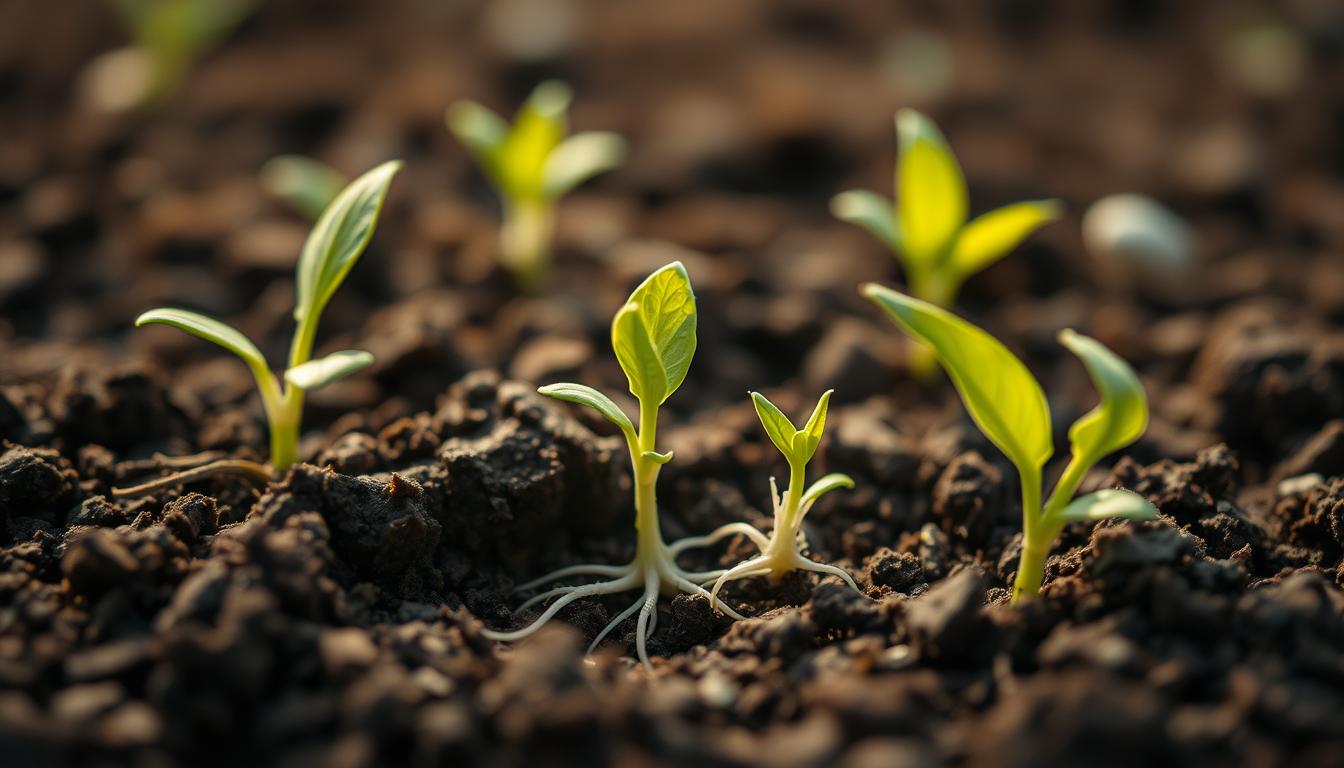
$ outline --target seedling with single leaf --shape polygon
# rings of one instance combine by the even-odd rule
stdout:
[[[1059,341],[1081,359],[1100,394],[1100,404],[1070,427],[1071,458],[1047,501],[1041,506],[1043,467],[1053,453],[1051,420],[1047,401],[1038,382],[1019,359],[989,334],[940,307],[870,283],[862,291],[907,332],[929,345],[951,378],[973,420],[989,440],[1005,454],[1018,470],[1021,483],[1023,518],[1023,547],[1012,595],[1013,602],[1039,594],[1049,550],[1067,522],[1119,517],[1137,520],[1155,519],[1157,509],[1141,495],[1118,489],[1101,490],[1075,499],[1074,495],[1088,470],[1106,455],[1129,445],[1143,435],[1148,419],[1147,399],[1141,384],[1130,366],[1099,342],[1070,330],[1060,332]]]
[[[968,193],[961,167],[934,122],[920,113],[906,108],[895,115],[899,149],[895,178],[895,202],[870,191],[854,190],[841,193],[832,199],[832,212],[840,219],[865,228],[892,250],[902,264],[911,293],[919,298],[943,307],[951,307],[964,280],[999,260],[1037,229],[1060,216],[1062,207],[1057,199],[1014,203],[984,214],[968,222]],[[921,374],[933,371],[934,357],[926,346],[918,346],[910,365]]]
[[[784,495],[779,494],[774,477],[769,480],[774,517],[774,528],[760,555],[744,562],[721,574],[715,582],[711,594],[715,599],[725,583],[735,579],[764,576],[777,580],[792,570],[806,570],[837,576],[857,591],[861,591],[848,572],[835,566],[815,562],[802,555],[801,549],[805,541],[802,530],[802,523],[809,510],[823,495],[838,488],[853,488],[853,480],[845,474],[833,473],[826,475],[804,490],[806,466],[817,450],[823,433],[832,390],[823,394],[804,427],[799,429],[772,403],[763,395],[757,392],[750,393],[756,412],[770,440],[785,457],[790,469],[789,484]]]
[[[585,132],[566,137],[568,107],[573,94],[566,84],[551,80],[538,86],[519,111],[511,127],[490,109],[474,102],[461,101],[448,108],[447,126],[475,157],[482,170],[502,198],[503,214],[500,243],[501,261],[524,291],[537,291],[545,282],[555,224],[554,206],[559,198],[589,178],[618,166],[627,154],[624,140],[611,132]]]
[[[691,283],[680,261],[657,270],[637,287],[612,323],[612,346],[639,406],[639,427],[606,395],[582,384],[564,383],[539,388],[543,395],[593,408],[619,428],[628,443],[635,493],[636,555],[630,563],[621,566],[584,564],[565,567],[517,587],[522,592],[562,578],[573,576],[602,576],[610,580],[578,586],[561,586],[538,594],[522,604],[520,611],[551,598],[557,598],[532,624],[515,631],[486,631],[486,637],[507,642],[531,635],[569,604],[581,598],[643,589],[642,597],[615,617],[592,641],[590,652],[619,624],[637,612],[636,647],[640,661],[649,664],[645,641],[657,625],[656,603],[661,592],[704,595],[732,618],[743,618],[708,593],[700,584],[711,582],[724,572],[720,570],[693,572],[682,569],[675,560],[678,554],[693,547],[704,546],[734,533],[746,535],[763,548],[767,543],[763,534],[745,523],[728,524],[708,535],[666,544],[662,538],[656,502],[656,483],[661,467],[673,458],[671,453],[657,452],[657,423],[660,406],[682,385],[696,348],[697,309]]]
[[[312,354],[318,323],[323,310],[367,246],[373,234],[389,186],[401,163],[393,160],[370,171],[349,184],[323,212],[302,248],[296,272],[297,298],[294,314],[296,325],[283,382],[271,370],[258,347],[242,333],[216,319],[184,309],[160,308],[144,312],[135,325],[162,324],[172,326],[217,344],[239,356],[249,367],[259,388],[270,431],[270,467],[237,461],[218,462],[182,475],[175,475],[118,492],[124,496],[199,477],[208,470],[232,471],[268,480],[298,461],[298,438],[305,393],[361,370],[374,362],[371,353],[359,350],[342,350],[314,360]]]

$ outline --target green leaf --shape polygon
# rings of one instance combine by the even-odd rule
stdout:
[[[244,360],[255,372],[259,370],[269,375],[269,370],[263,355],[253,342],[240,332],[220,321],[191,311],[173,308],[157,308],[145,312],[138,317],[135,323],[137,327],[152,324],[161,324],[171,326],[214,343],[232,352]]]
[[[899,145],[896,192],[897,218],[904,253],[913,261],[929,265],[941,258],[966,220],[968,204],[966,185],[961,169],[942,135],[932,121],[914,110],[900,110],[896,117]]]
[[[567,129],[566,111],[573,94],[566,84],[555,81],[548,81],[538,86],[520,110],[500,152],[500,177],[505,195],[513,200],[537,198],[543,196],[543,170],[547,159],[560,143]]]
[[[656,451],[650,450],[641,453],[641,457],[647,460],[652,461],[660,465],[668,463],[672,460],[674,455],[671,451],[664,453],[660,453]]]
[[[1051,423],[1047,402],[1039,384],[1018,358],[986,332],[938,307],[874,284],[867,284],[862,292],[886,311],[899,326],[932,347],[952,380],[973,420],[990,440],[1001,449],[1023,474],[1038,474],[1052,452]]]
[[[612,169],[620,165],[626,157],[626,143],[619,135],[609,132],[585,132],[570,137],[562,141],[545,160],[542,175],[543,195],[556,199],[595,175]]]
[[[538,388],[538,392],[545,396],[590,407],[602,414],[608,420],[620,428],[627,438],[632,441],[636,438],[633,424],[623,411],[606,395],[588,386],[572,383],[559,383]]]
[[[697,316],[694,293],[684,266],[678,261],[661,268],[648,277],[630,296],[627,303],[617,314],[612,326],[612,343],[618,359],[629,381],[631,393],[642,401],[662,404],[683,382],[695,352]]]
[[[317,317],[364,250],[372,236],[392,178],[402,165],[399,161],[392,161],[379,166],[361,176],[345,188],[322,214],[304,244],[297,270],[297,301],[295,311],[295,321],[304,322],[306,317]]]
[[[763,395],[754,391],[749,393],[758,416],[770,440],[791,464],[794,460],[794,440],[798,432],[789,419],[772,403]]]
[[[450,131],[468,148],[491,181],[498,186],[503,184],[500,174],[500,153],[509,134],[509,126],[498,114],[477,103],[469,101],[458,101],[446,111],[446,123]]]
[[[1141,495],[1123,489],[1105,489],[1077,498],[1060,511],[1058,519],[1068,522],[1074,521],[1097,520],[1119,517],[1134,520],[1149,520],[1156,519],[1159,513],[1156,507]]]
[[[1091,338],[1067,329],[1059,333],[1059,341],[1082,360],[1101,396],[1099,405],[1076,421],[1068,431],[1074,455],[1088,466],[1104,456],[1131,444],[1143,434],[1148,422],[1148,408],[1144,389],[1131,367],[1103,345]]]
[[[360,350],[342,350],[288,369],[284,374],[285,382],[304,390],[313,390],[318,389],[369,366],[375,361],[371,353]]]
[[[793,440],[793,448],[795,457],[804,462],[810,461],[819,446],[825,427],[829,401],[834,390],[827,390],[821,397],[808,421],[802,429],[798,431]]]
[[[320,161],[299,155],[281,155],[267,162],[260,172],[262,184],[270,194],[291,204],[311,219],[316,220],[341,191],[348,181],[342,174]]]
[[[891,201],[875,193],[861,190],[850,190],[837,195],[831,200],[831,212],[839,219],[860,226],[867,230],[893,251],[900,252],[900,239],[897,227],[895,207]]]
[[[817,501],[820,497],[829,492],[840,488],[853,489],[854,481],[847,475],[839,473],[831,473],[817,480],[804,492],[800,503],[803,508],[808,507]]]
[[[1016,203],[986,213],[969,222],[958,235],[951,256],[952,268],[961,279],[984,269],[1005,255],[1041,226],[1060,217],[1062,213],[1062,205],[1057,199]]]

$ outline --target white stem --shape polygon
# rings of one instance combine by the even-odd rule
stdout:
[[[511,641],[521,639],[532,634],[570,603],[581,598],[601,594],[608,594],[624,591],[638,584],[638,578],[634,572],[614,581],[563,589],[571,590],[548,607],[546,611],[527,627],[511,632],[499,632],[485,629],[482,634],[488,638],[499,641]]]
[[[631,566],[611,566],[596,564],[580,564],[559,569],[515,587],[513,592],[524,592],[560,578],[575,575],[595,575],[611,577],[617,577],[629,572]]]

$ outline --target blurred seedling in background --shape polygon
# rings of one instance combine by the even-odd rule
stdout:
[[[135,325],[161,324],[175,327],[221,346],[239,356],[247,364],[258,386],[270,430],[270,467],[238,459],[220,461],[131,488],[117,490],[118,495],[131,495],[220,473],[240,474],[264,481],[276,477],[298,461],[298,443],[305,392],[317,389],[369,366],[374,356],[362,350],[342,350],[314,360],[312,354],[318,323],[323,310],[364,251],[373,234],[392,178],[401,166],[398,160],[376,167],[348,185],[324,211],[303,246],[296,272],[295,333],[291,343],[288,364],[281,379],[272,372],[258,347],[244,335],[221,321],[185,309],[161,308],[149,310],[138,318]]]
[[[834,216],[865,228],[891,249],[901,263],[912,295],[942,307],[952,307],[963,281],[999,260],[1041,226],[1061,216],[1062,206],[1058,200],[1027,201],[1008,205],[968,221],[968,193],[961,167],[936,125],[921,113],[907,109],[898,112],[895,119],[898,138],[898,158],[895,173],[895,202],[871,191],[849,190],[834,197],[831,206]],[[934,370],[934,354],[921,344],[912,352],[911,367],[919,376],[926,376]]]
[[[799,429],[772,403],[762,393],[750,392],[758,416],[769,438],[785,458],[790,470],[788,487],[782,496],[779,492],[774,478],[769,479],[774,518],[774,528],[760,555],[736,566],[720,575],[714,583],[711,596],[716,598],[723,585],[730,580],[766,575],[774,582],[792,570],[806,570],[837,576],[857,591],[861,592],[848,572],[835,566],[817,563],[803,556],[801,551],[806,541],[802,531],[802,523],[809,510],[823,495],[838,488],[853,488],[853,480],[845,474],[834,473],[826,475],[804,490],[806,466],[816,452],[823,434],[831,391],[827,391],[822,396],[804,427]]]
[[[280,155],[268,161],[260,172],[260,184],[269,194],[285,202],[315,222],[347,184],[349,180],[337,170],[319,160],[299,155]]]
[[[745,523],[729,524],[706,536],[688,538],[668,545],[662,539],[656,501],[656,482],[662,466],[672,459],[672,454],[656,451],[657,422],[660,406],[682,385],[696,348],[697,307],[688,276],[681,262],[674,262],[653,273],[634,291],[612,321],[612,346],[640,408],[638,428],[610,398],[593,388],[568,382],[539,388],[543,395],[593,408],[619,428],[628,443],[635,493],[636,555],[631,563],[619,566],[584,564],[565,567],[519,586],[516,591],[527,591],[561,578],[573,576],[601,576],[611,580],[578,586],[561,586],[536,595],[520,605],[519,612],[551,598],[557,598],[532,624],[515,631],[485,631],[486,637],[508,642],[530,636],[568,604],[582,598],[642,589],[641,598],[617,616],[591,641],[590,652],[615,628],[637,612],[636,647],[640,662],[649,665],[645,639],[656,630],[658,597],[662,592],[705,595],[726,614],[739,619],[743,617],[714,598],[700,585],[717,579],[724,571],[690,572],[677,565],[675,557],[689,548],[707,545],[739,532],[763,547],[768,542],[760,532]]]
[[[498,191],[502,203],[501,262],[513,275],[520,289],[531,293],[541,289],[547,279],[555,224],[555,203],[560,197],[589,178],[618,166],[627,154],[624,140],[611,132],[584,132],[567,137],[567,110],[573,94],[566,84],[549,80],[536,88],[519,111],[512,126],[488,108],[471,101],[458,101],[447,110],[447,126],[475,157],[485,176]]]
[[[1023,519],[1023,547],[1012,595],[1012,603],[1039,594],[1048,553],[1066,523],[1116,517],[1137,520],[1155,519],[1159,512],[1148,500],[1132,492],[1112,488],[1073,498],[1087,471],[1106,455],[1129,445],[1142,435],[1148,423],[1147,399],[1141,384],[1129,365],[1097,341],[1069,330],[1061,331],[1059,341],[1082,360],[1100,394],[1100,404],[1075,422],[1068,431],[1072,456],[1045,505],[1041,505],[1043,467],[1053,453],[1051,421],[1048,405],[1040,385],[1020,360],[985,331],[934,305],[870,283],[862,292],[887,312],[899,326],[934,349],[978,428],[1014,463],[1021,480]]]
[[[85,82],[88,97],[98,107],[106,111],[117,112],[163,103],[177,92],[196,61],[223,40],[256,7],[256,0],[111,0],[111,4],[120,16],[132,39],[131,46],[102,55],[89,65]]]

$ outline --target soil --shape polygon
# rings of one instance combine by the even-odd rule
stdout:
[[[1228,68],[1218,35],[1236,15],[1222,3],[1013,3],[984,7],[794,0],[468,4],[335,2],[262,4],[163,109],[126,117],[92,113],[79,98],[83,64],[124,41],[105,4],[6,3],[0,10],[0,745],[5,765],[672,765],[739,766],[1337,765],[1344,745],[1344,226],[1344,15],[1332,2],[1295,2],[1275,11],[1305,58],[1290,86],[1268,94]],[[1085,488],[1130,487],[1159,505],[1160,520],[1071,525],[1053,551],[1041,600],[1007,606],[1021,538],[1016,473],[971,424],[945,381],[917,384],[902,369],[904,340],[854,289],[867,280],[899,285],[898,266],[868,235],[828,217],[829,195],[852,186],[887,190],[894,153],[891,113],[909,104],[937,117],[967,170],[975,212],[1020,199],[1060,196],[1069,214],[966,286],[957,308],[1021,352],[1050,395],[1061,456],[1069,424],[1096,402],[1083,368],[1053,340],[1063,326],[1094,335],[1136,365],[1154,408],[1149,433],[1090,477]],[[507,648],[483,639],[481,629],[521,626],[513,585],[575,562],[623,563],[634,552],[628,456],[609,424],[534,394],[536,385],[569,379],[625,393],[607,337],[610,315],[641,277],[675,257],[685,261],[699,295],[700,345],[688,381],[664,408],[660,508],[668,541],[738,520],[769,527],[768,476],[784,471],[744,393],[759,388],[793,415],[835,387],[829,434],[811,472],[846,471],[857,485],[818,504],[805,530],[813,557],[850,569],[866,594],[809,575],[732,584],[724,594],[752,619],[731,623],[697,597],[663,600],[649,671],[633,664],[630,621],[585,659],[586,643],[630,598],[578,602],[537,636]],[[110,491],[166,472],[161,457],[210,452],[262,461],[266,430],[247,370],[218,349],[169,329],[129,329],[141,309],[180,303],[228,318],[278,360],[288,342],[293,262],[308,225],[258,186],[256,169],[283,152],[312,154],[351,174],[392,156],[406,159],[372,246],[323,317],[321,349],[369,348],[377,365],[310,398],[300,464],[267,488],[225,476],[125,500]],[[575,85],[574,126],[617,130],[632,141],[631,160],[562,204],[555,279],[545,295],[518,297],[494,262],[497,204],[441,121],[446,103],[469,97],[506,110],[548,75]],[[1184,276],[1121,273],[1088,257],[1077,233],[1088,202],[1124,190],[1156,195],[1187,218],[1199,242],[1200,265]],[[528,59],[499,30],[559,7],[560,45]],[[921,40],[947,45],[956,74],[937,92],[900,56]],[[737,563],[751,547],[736,539],[682,562],[704,568]]]

